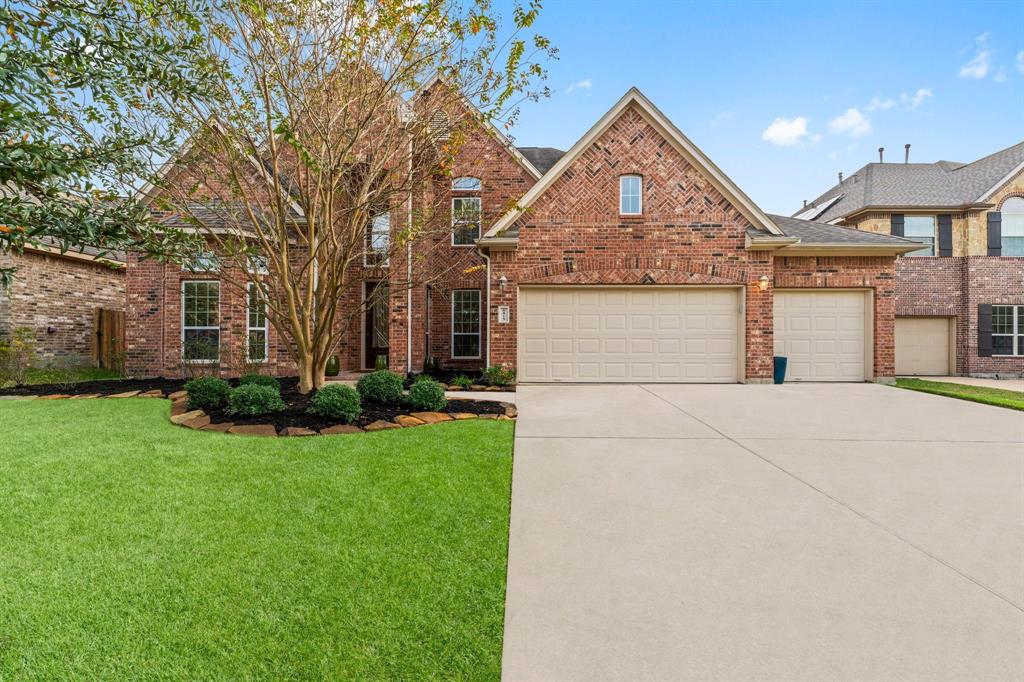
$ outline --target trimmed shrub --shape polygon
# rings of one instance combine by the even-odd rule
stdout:
[[[472,380],[468,377],[464,375],[457,375],[450,381],[450,385],[458,387],[463,389],[467,389],[473,384]]]
[[[436,381],[426,376],[422,376],[414,382],[409,391],[409,401],[412,406],[420,410],[431,411],[438,411],[444,408],[447,403],[442,386]]]
[[[482,372],[482,379],[483,383],[493,386],[505,386],[514,381],[516,374],[514,369],[507,369],[502,366],[495,365],[486,368]]]
[[[239,379],[239,385],[252,385],[269,386],[275,388],[280,392],[280,382],[277,378],[270,376],[257,373],[250,373],[243,376]]]
[[[246,416],[258,416],[280,411],[284,409],[285,405],[280,395],[279,390],[273,387],[255,384],[245,384],[231,390],[227,397],[228,406],[227,410],[231,415]]]
[[[307,412],[326,418],[339,420],[343,423],[350,423],[359,417],[362,411],[359,393],[349,386],[342,384],[336,384],[323,387],[314,394],[311,400],[311,405]]]
[[[403,381],[401,376],[387,370],[380,370],[365,375],[358,380],[356,388],[362,399],[366,401],[382,403],[395,403],[402,397]]]
[[[203,410],[219,408],[223,404],[231,389],[228,382],[218,377],[200,377],[189,380],[183,387],[188,393],[188,399],[187,406],[189,410],[203,409]]]

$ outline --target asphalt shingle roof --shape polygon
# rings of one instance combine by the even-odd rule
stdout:
[[[567,152],[555,148],[547,147],[517,147],[517,149],[543,175],[547,173],[558,161]]]
[[[940,161],[933,163],[870,163],[824,193],[804,208],[798,209],[793,216],[803,214],[812,206],[820,206],[839,195],[839,200],[814,217],[818,221],[828,222],[871,206],[937,208],[953,208],[972,204],[1024,161],[1024,141],[978,160],[965,164],[948,161]]]
[[[907,244],[912,242],[903,238],[812,221],[777,215],[768,215],[784,233],[787,237],[798,237],[801,244],[838,244],[861,245],[888,244]],[[754,231],[757,236],[764,237],[765,233],[761,231]]]

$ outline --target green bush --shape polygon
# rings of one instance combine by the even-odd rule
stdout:
[[[409,401],[412,406],[420,410],[433,411],[438,411],[444,408],[447,403],[442,386],[437,381],[425,376],[421,376],[411,386],[409,392]]]
[[[359,393],[349,386],[342,384],[327,385],[316,392],[311,400],[311,405],[307,412],[326,418],[339,420],[343,423],[350,423],[359,417],[362,411]]]
[[[507,369],[502,366],[495,365],[485,368],[482,373],[482,379],[483,383],[493,386],[506,386],[514,381],[516,374],[514,369]]]
[[[464,375],[457,375],[450,381],[450,385],[460,387],[458,388],[467,389],[473,384],[472,380],[468,377]]]
[[[255,384],[245,384],[232,389],[228,395],[228,412],[233,415],[244,416],[259,416],[283,410],[285,405],[280,395],[279,390],[274,387]]]
[[[257,373],[250,373],[241,377],[239,380],[239,385],[256,385],[273,387],[280,392],[280,383],[278,379],[274,377]]]
[[[402,395],[403,383],[402,377],[387,370],[380,370],[365,375],[358,380],[356,388],[362,399],[366,401],[381,403],[393,403],[398,401]]]
[[[388,355],[377,355],[375,361],[375,370],[379,371],[388,369]]]
[[[188,392],[188,401],[187,406],[189,410],[218,408],[223,404],[231,389],[229,383],[217,377],[200,377],[189,380],[183,388]]]

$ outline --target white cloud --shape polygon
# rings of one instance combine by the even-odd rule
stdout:
[[[930,89],[924,88],[919,88],[913,95],[909,95],[905,92],[900,94],[900,100],[907,108],[912,110],[918,108],[927,99],[934,97],[933,93]]]
[[[855,138],[864,136],[870,133],[872,129],[870,121],[858,108],[849,108],[845,113],[833,119],[829,122],[829,131],[836,134],[845,134]]]
[[[868,105],[864,107],[864,111],[887,110],[897,105],[896,101],[890,98],[880,99],[876,94]]]
[[[805,117],[800,116],[790,119],[780,117],[776,118],[762,133],[762,139],[778,146],[793,146],[801,143],[808,134],[807,125],[809,120]]]
[[[982,79],[986,78],[991,68],[991,64],[994,51],[988,47],[987,40],[988,42],[989,31],[975,37],[975,54],[969,61],[960,68],[959,74],[960,78],[975,79]]]
[[[571,93],[575,91],[587,91],[591,90],[592,86],[592,78],[585,78],[571,85],[567,88],[566,93]]]
[[[1016,56],[1015,64],[1017,69],[1020,73],[1024,74],[1024,50],[1021,50]]]

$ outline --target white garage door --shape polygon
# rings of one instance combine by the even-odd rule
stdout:
[[[519,288],[519,380],[527,382],[732,382],[738,381],[739,325],[740,306],[737,289],[719,288],[601,287]]]
[[[941,376],[949,374],[949,350],[950,322],[949,318],[897,318],[895,322],[895,345],[896,371],[897,375]]]
[[[788,357],[787,381],[863,381],[865,377],[865,294],[861,292],[834,292],[818,290],[800,291],[776,291],[774,295],[774,354]]]

